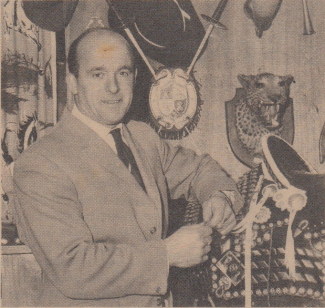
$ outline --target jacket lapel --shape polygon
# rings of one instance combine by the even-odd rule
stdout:
[[[150,231],[154,225],[160,231],[155,234],[161,236],[161,205],[157,206],[159,198],[159,193],[155,184],[155,180],[148,166],[144,157],[144,153],[139,153],[127,129],[123,129],[126,131],[125,138],[136,160],[146,188],[147,195],[139,184],[108,144],[92,130],[80,121],[70,114],[60,121],[64,121],[74,136],[70,136],[75,140],[78,140],[78,145],[80,148],[80,155],[81,161],[90,161],[90,157],[92,157],[93,166],[97,165],[99,170],[113,174],[117,181],[128,188],[127,191],[132,197],[132,206],[140,228],[147,239],[152,238]]]
[[[134,156],[142,177],[147,191],[147,194],[149,198],[155,206],[159,215],[158,220],[159,218],[159,226],[158,230],[162,230],[162,207],[160,194],[158,188],[158,184],[156,181],[144,150],[141,146],[132,136],[128,129],[124,124],[123,129],[123,135]]]

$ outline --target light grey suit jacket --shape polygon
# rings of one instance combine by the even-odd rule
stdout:
[[[173,148],[159,138],[155,132],[144,123],[132,121],[127,124],[124,131],[124,136],[134,155],[146,187],[147,195],[114,152],[100,137],[84,124],[68,113],[56,126],[52,133],[44,137],[25,151],[15,163],[14,182],[17,195],[16,207],[19,231],[23,239],[33,252],[43,271],[45,277],[43,294],[40,302],[41,306],[157,306],[157,299],[167,291],[168,266],[166,247],[162,239],[165,238],[168,225],[168,198],[188,197],[191,192],[202,203],[216,190],[236,190],[235,184],[209,155],[198,156],[192,151],[179,147]]]

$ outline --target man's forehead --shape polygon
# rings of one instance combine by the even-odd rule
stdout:
[[[119,52],[119,49],[117,44],[107,43],[99,43],[95,51],[97,56],[101,58],[111,58],[115,52]]]
[[[78,53],[81,57],[88,56],[104,59],[109,59],[120,54],[122,55],[127,53],[131,58],[129,50],[127,46],[127,42],[120,36],[114,33],[105,32],[101,33],[93,33],[86,37],[80,43],[78,47]]]

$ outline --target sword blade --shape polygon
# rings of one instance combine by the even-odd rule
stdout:
[[[214,27],[214,24],[210,23],[210,24],[206,32],[204,37],[203,38],[195,55],[186,73],[188,75],[189,75],[193,68],[206,42],[212,31]]]
[[[187,75],[189,75],[193,68],[204,46],[214,27],[218,24],[222,14],[228,2],[228,0],[221,0],[213,14],[212,18],[210,18],[210,23],[205,35],[201,42],[197,51],[187,71]]]
[[[136,40],[132,33],[126,24],[122,19],[121,17],[115,9],[113,4],[112,1],[108,0],[105,1],[110,5],[108,6],[112,8],[118,19],[121,23],[123,29],[126,33],[129,38],[135,47],[147,66],[149,70],[155,79],[156,81],[156,76],[155,71],[139,45]]]
[[[125,27],[124,30],[135,47],[146,64],[151,73],[155,79],[156,81],[156,76],[155,71],[150,63],[148,59],[145,55],[141,48],[137,42],[129,28]]]
[[[212,20],[213,19],[217,21],[219,21],[224,10],[229,0],[221,0],[218,5],[215,11],[212,16]]]

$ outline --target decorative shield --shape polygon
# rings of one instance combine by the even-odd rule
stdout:
[[[162,138],[173,139],[179,139],[188,135],[190,131],[194,128],[199,117],[200,105],[201,103],[199,99],[194,81],[181,69],[177,68],[178,69],[162,69],[157,75],[156,81],[152,86],[150,91],[149,102],[151,113],[151,124]]]
[[[232,100],[225,103],[226,117],[226,121],[228,141],[234,154],[239,161],[252,169],[258,165],[254,161],[254,157],[244,146],[242,142],[238,137],[236,127],[236,105],[241,99],[245,97],[246,93],[243,88],[237,88],[235,96]],[[285,140],[292,144],[294,139],[294,121],[293,106],[293,102],[291,98],[289,98],[288,106],[284,114],[283,119],[283,127],[279,135]]]

